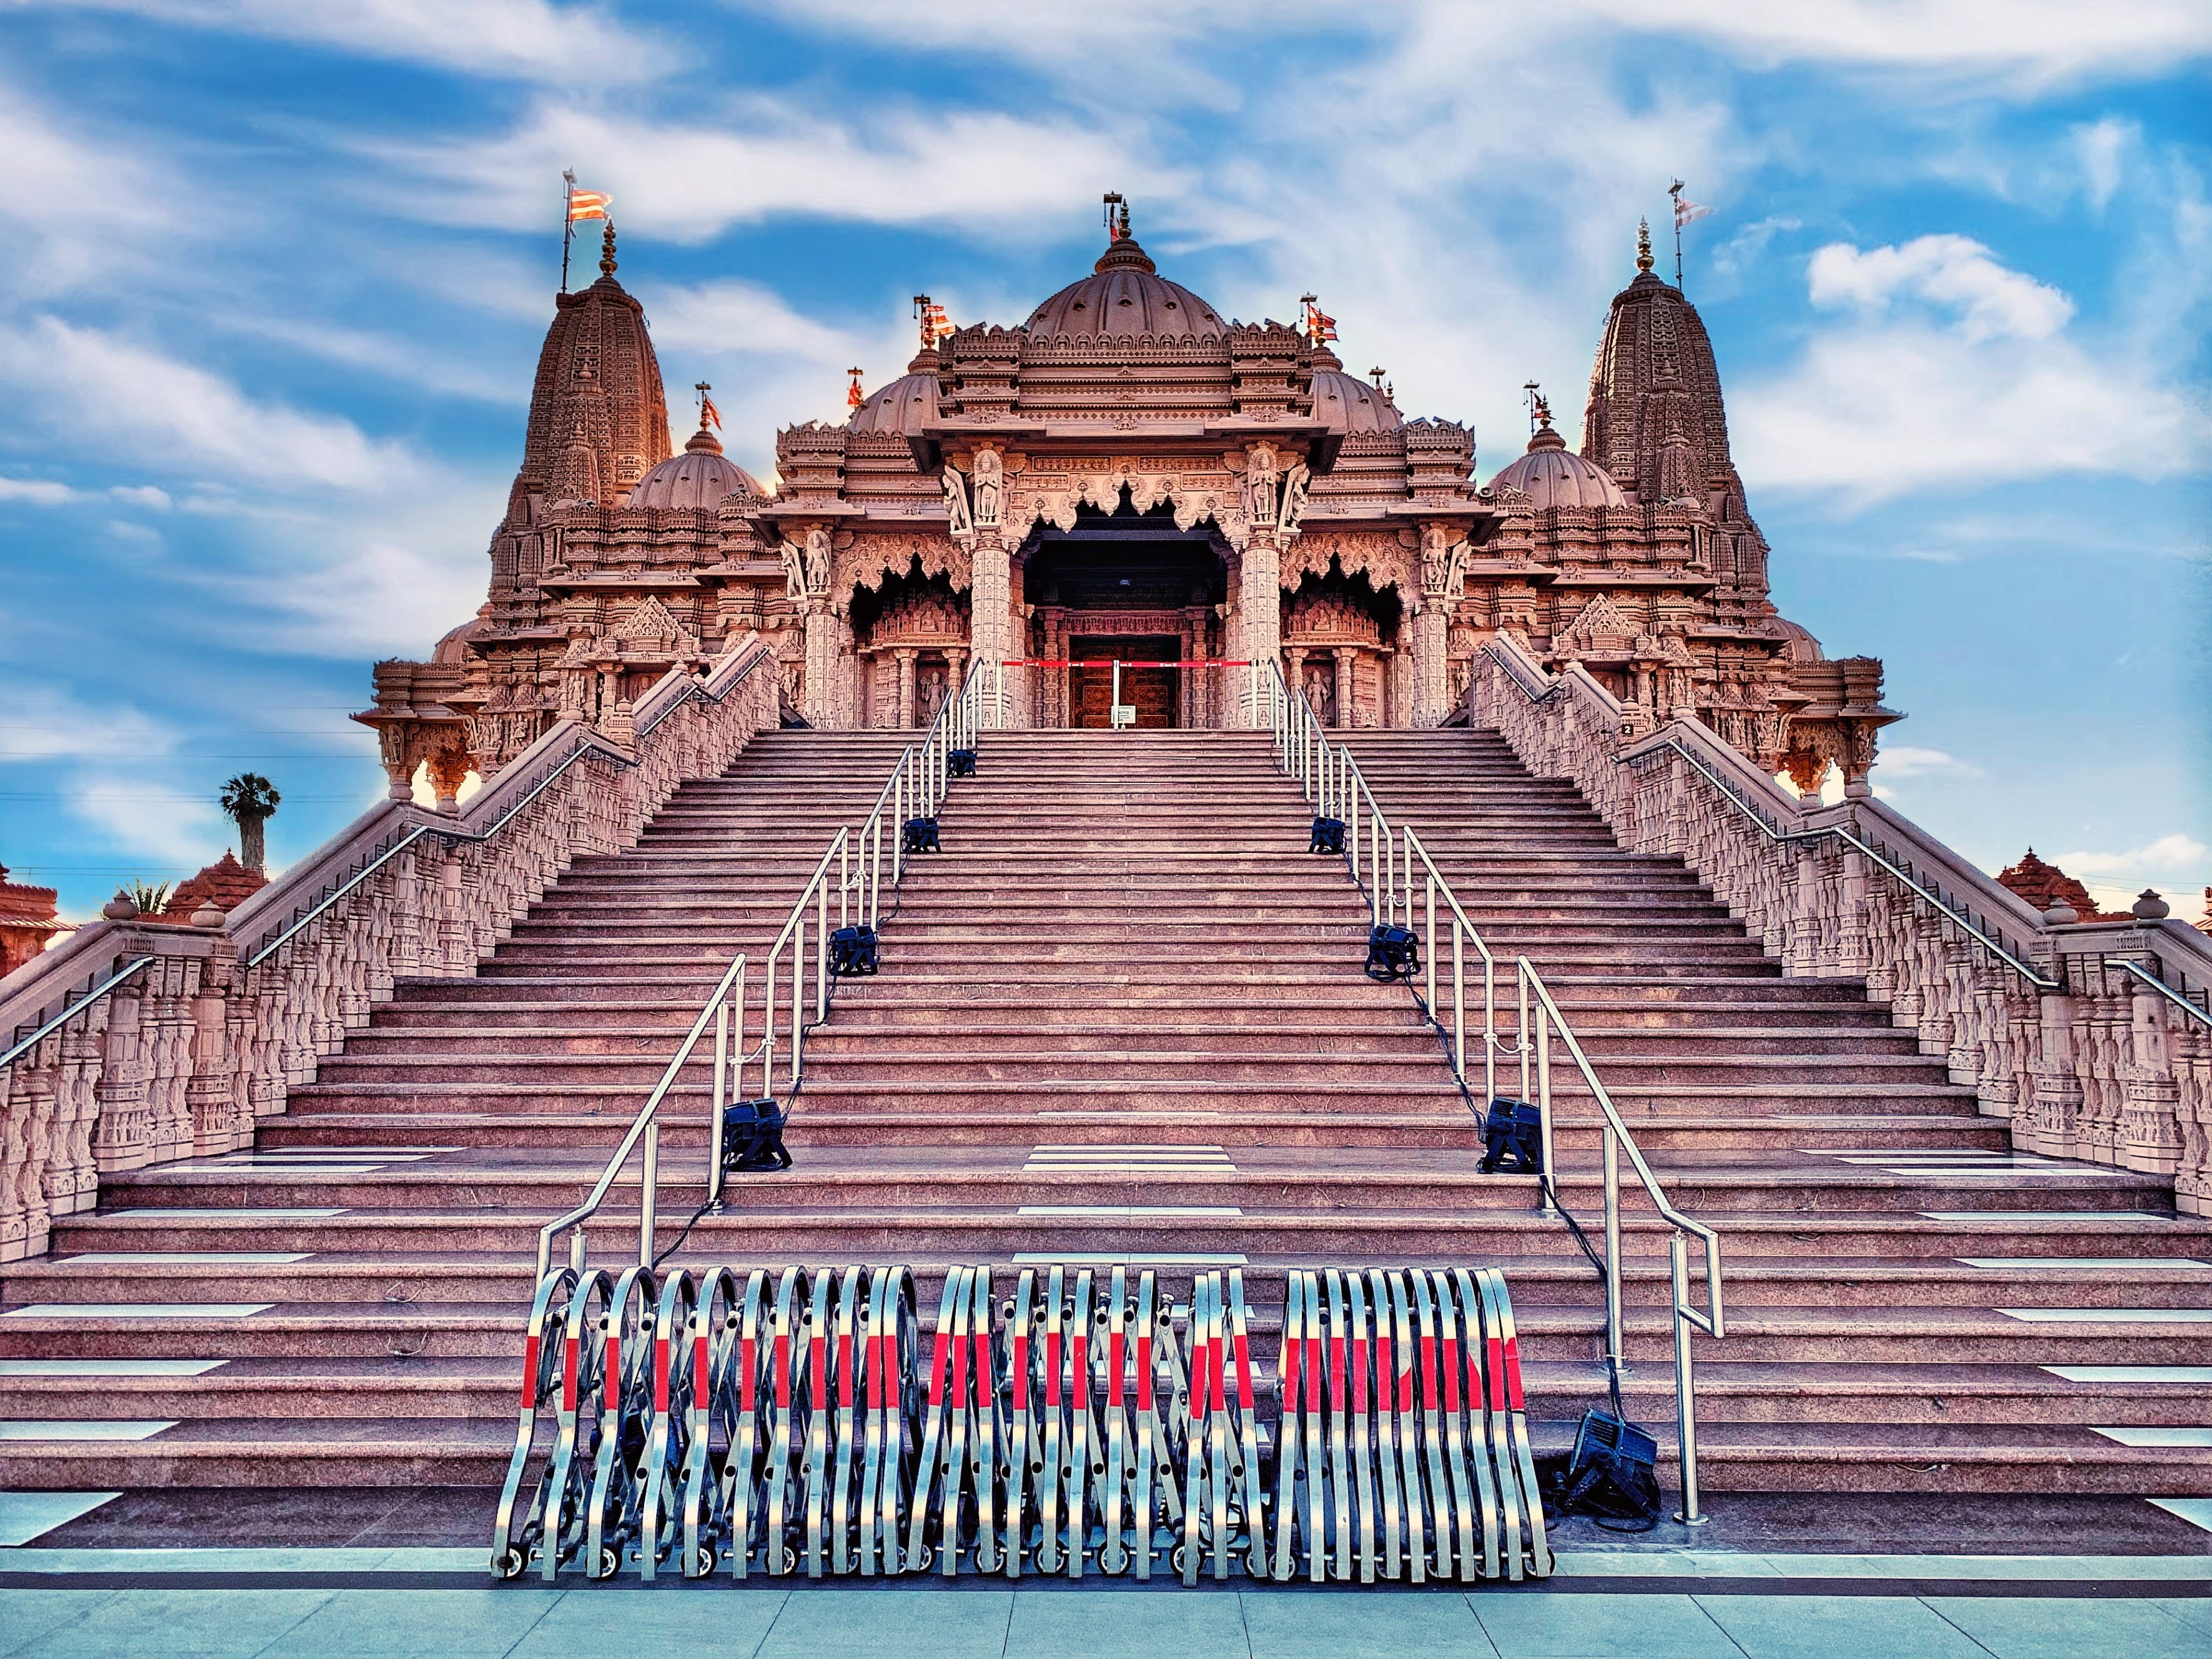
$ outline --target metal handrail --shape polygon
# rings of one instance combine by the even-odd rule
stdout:
[[[7,1066],[129,979],[134,977],[157,959],[154,954],[139,957],[87,992],[78,1001],[70,1005],[0,1054],[0,1067]]]
[[[1663,747],[1675,751],[1712,782],[1728,803],[1752,821],[1770,841],[1780,844],[1833,836],[1861,853],[1936,909],[2039,990],[2057,990],[2064,981],[2047,976],[2022,961],[2004,945],[1879,850],[1841,824],[1797,830],[1778,829],[1758,808],[1743,798],[1705,757],[1670,734],[1662,734],[1658,742],[1632,757],[1616,757],[1617,763],[1631,765]],[[1567,684],[1562,678],[1540,693],[1530,690],[1510,659],[1492,641],[1484,649],[1533,705],[1550,702]]]
[[[719,1185],[722,1083],[728,1058],[728,1018],[733,987],[741,1047],[745,955],[739,951],[710,994],[588,1195],[571,1211],[543,1226],[538,1237],[536,1282],[542,1282],[550,1269],[553,1239],[570,1228],[570,1267],[580,1273],[585,1269],[586,1224],[603,1203],[621,1170],[641,1137],[646,1141],[641,1198],[639,1264],[648,1268],[653,1265],[657,1203],[659,1132],[658,1115],[661,1103],[690,1059],[710,1021],[717,1024],[714,1109],[710,1136],[710,1200]]]
[[[1546,1183],[1549,1185],[1553,1139],[1550,1046],[1554,1024],[1605,1119],[1603,1146],[1607,1367],[1616,1378],[1626,1370],[1620,1282],[1620,1153],[1625,1147],[1632,1167],[1658,1215],[1670,1225],[1669,1245],[1676,1380],[1678,1446],[1683,1508],[1676,1518],[1689,1525],[1701,1524],[1697,1462],[1695,1389],[1690,1339],[1692,1327],[1719,1340],[1725,1335],[1719,1237],[1712,1229],[1683,1214],[1671,1204],[1539,972],[1525,955],[1516,957],[1521,1000],[1524,1100],[1528,1054],[1533,1047]],[[1691,1298],[1685,1234],[1696,1236],[1705,1245],[1707,1310],[1701,1311]],[[1528,1044],[1530,993],[1534,994],[1535,1042]]]
[[[2102,966],[2108,968],[2118,968],[2141,981],[2172,1005],[2183,1010],[2197,1022],[2212,1028],[2212,1013],[2197,1005],[2138,963],[2124,957],[2106,957],[2101,958]]]
[[[1449,923],[1452,958],[1450,1064],[1462,1089],[1466,1087],[1464,942],[1473,941],[1484,965],[1484,1058],[1486,1102],[1496,1098],[1496,1055],[1503,1051],[1520,1059],[1522,1101],[1530,1100],[1532,1060],[1541,1146],[1540,1213],[1568,1218],[1557,1199],[1551,1080],[1551,1032],[1556,1029],[1599,1104],[1604,1119],[1606,1362],[1614,1378],[1626,1368],[1622,1325],[1620,1156],[1622,1147],[1659,1216],[1669,1224],[1677,1392],[1677,1428],[1685,1523],[1702,1524],[1697,1468],[1696,1401],[1689,1340],[1692,1328],[1721,1339],[1724,1328],[1718,1234],[1674,1208],[1535,967],[1525,955],[1515,958],[1520,994],[1517,1026],[1510,1045],[1498,1035],[1494,957],[1414,830],[1407,824],[1394,835],[1346,744],[1330,743],[1311,707],[1275,670],[1264,696],[1281,767],[1327,816],[1341,816],[1342,807],[1367,807],[1370,840],[1369,889],[1375,922],[1413,927],[1415,860],[1423,867],[1426,998],[1418,998],[1426,1021],[1446,1034],[1437,1008],[1437,902],[1441,897]],[[1686,1235],[1694,1235],[1705,1244],[1707,1309],[1698,1309],[1690,1296]],[[1358,835],[1355,828],[1346,851],[1357,879]]]

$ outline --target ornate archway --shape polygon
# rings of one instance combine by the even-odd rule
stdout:
[[[1394,582],[1377,590],[1365,571],[1348,577],[1334,564],[1326,574],[1305,574],[1283,600],[1282,636],[1286,678],[1303,690],[1322,720],[1329,726],[1370,727],[1410,724],[1411,679],[1400,648],[1403,605]]]

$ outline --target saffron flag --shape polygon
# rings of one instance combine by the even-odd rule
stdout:
[[[1310,311],[1310,339],[1315,343],[1337,340],[1339,337],[1334,318],[1315,307]]]
[[[611,205],[611,197],[609,193],[576,190],[572,190],[569,194],[568,216],[570,223],[586,220],[605,220]]]
[[[925,325],[933,340],[943,337],[956,331],[941,305],[932,303],[926,307]]]
[[[862,386],[860,372],[857,369],[849,371],[851,377],[848,392],[848,408],[857,411],[864,404],[866,399]]]
[[[1714,213],[1716,210],[1709,206],[1700,205],[1677,193],[1674,198],[1674,221],[1675,228],[1679,230],[1692,222]]]
[[[701,420],[702,428],[710,424],[719,430],[722,424],[718,409],[710,397],[702,397]]]

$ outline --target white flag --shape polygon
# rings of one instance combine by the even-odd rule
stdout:
[[[1674,221],[1675,228],[1679,230],[1691,222],[1712,214],[1717,210],[1711,207],[1696,204],[1686,197],[1677,194],[1674,199]]]

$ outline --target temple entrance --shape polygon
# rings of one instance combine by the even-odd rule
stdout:
[[[1113,515],[1083,508],[1073,531],[1042,526],[1024,551],[1019,596],[1030,613],[1029,656],[1047,661],[1180,663],[1221,657],[1228,586],[1223,551],[1207,534],[1179,531],[1168,507],[1140,515],[1125,507]],[[1217,725],[1227,696],[1219,672],[1123,666],[1121,701],[1136,710],[1134,725],[1146,728],[1208,727]],[[1101,667],[1038,670],[1036,711],[1039,726],[1105,729],[1111,722],[1113,669]]]
[[[1179,726],[1181,670],[1169,668],[1131,666],[1133,662],[1176,661],[1180,641],[1172,637],[1119,636],[1075,636],[1070,640],[1068,657],[1103,665],[1069,668],[1068,726],[1088,730],[1110,727],[1114,675],[1111,659],[1121,659],[1121,693],[1123,703],[1136,709],[1135,726],[1140,728],[1167,728]]]

